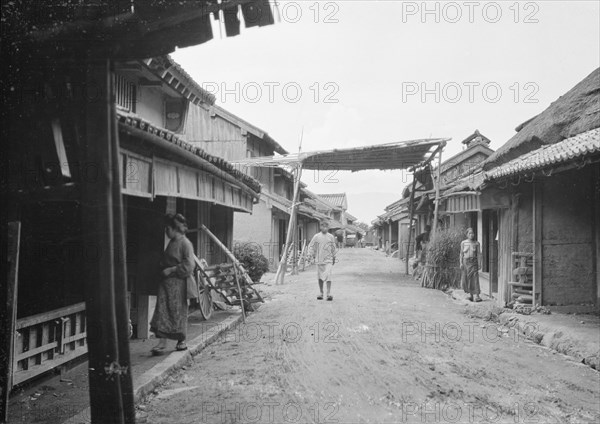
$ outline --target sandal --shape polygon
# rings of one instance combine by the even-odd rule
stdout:
[[[165,354],[165,347],[153,347],[150,352],[154,356],[160,356]]]
[[[326,300],[328,301],[332,301],[333,300],[333,296],[329,295]]]
[[[322,294],[317,296],[317,300],[323,300],[323,295]]]
[[[177,351],[183,351],[188,349],[187,345],[186,345],[185,341],[182,341],[177,343],[176,348]]]

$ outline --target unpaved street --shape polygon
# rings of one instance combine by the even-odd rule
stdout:
[[[141,408],[149,423],[377,423],[430,422],[453,423],[488,422],[505,423],[583,423],[600,422],[600,373],[519,337],[510,330],[497,328],[494,324],[465,316],[463,307],[441,292],[421,288],[419,283],[403,275],[404,268],[398,260],[368,249],[345,249],[339,255],[340,261],[334,268],[334,302],[318,301],[315,270],[311,268],[296,277],[288,277],[284,286],[261,286],[270,299],[240,327],[195,357],[195,364],[179,373]]]

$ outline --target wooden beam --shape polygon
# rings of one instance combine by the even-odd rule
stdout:
[[[410,200],[410,214],[408,232],[408,238],[406,251],[405,270],[405,274],[408,275],[409,273],[409,265],[410,249],[410,245],[412,237],[412,232],[414,212],[414,197],[416,182],[416,178],[413,171],[413,179]]]
[[[112,194],[114,229],[114,261],[115,265],[114,274],[115,308],[117,331],[117,338],[119,365],[124,372],[119,374],[123,407],[123,419],[126,424],[135,424],[135,405],[132,372],[129,347],[130,337],[129,333],[130,313],[127,278],[126,243],[124,209],[123,197],[121,191],[121,183],[122,178],[119,158],[120,154],[119,132],[118,128],[116,106],[115,102],[111,102],[110,112],[111,134],[110,141],[111,145],[112,173]],[[110,98],[114,97],[115,89],[111,77]]]
[[[39,189],[29,190],[21,190],[11,193],[10,195],[15,201],[31,203],[33,202],[74,201],[79,201],[81,198],[81,192],[79,186],[75,183],[69,183],[57,186],[47,186]]]
[[[141,72],[143,69],[142,65],[138,62],[118,62],[115,64],[116,70],[121,71],[130,71]]]
[[[88,337],[89,389],[91,417],[91,423],[106,423],[125,424],[120,379],[114,371],[120,366],[117,339],[117,321],[115,307],[114,265],[113,183],[113,160],[111,155],[112,143],[112,91],[110,61],[101,59],[88,62],[86,79],[88,86],[98,87],[99,98],[94,102],[85,102],[85,123],[86,135],[82,148],[86,163],[93,163],[97,165],[97,178],[85,179],[82,194],[82,218],[86,245],[94,247],[100,253],[92,260],[84,261],[85,270],[84,274],[86,301]]]
[[[163,85],[163,81],[159,80],[150,80],[144,77],[141,77],[138,82],[139,86],[150,87],[162,87]]]
[[[596,307],[600,307],[600,233],[600,165],[592,172],[592,189],[594,192],[595,201],[592,207],[593,217],[593,226],[595,230],[594,245],[596,260],[594,263],[594,270],[596,277]]]
[[[533,290],[534,294],[532,304],[532,306],[543,303],[542,296],[543,287],[542,286],[543,258],[543,251],[542,247],[543,239],[543,206],[542,191],[543,187],[541,182],[534,182],[533,187],[533,245],[534,249],[533,280]]]
[[[4,422],[8,422],[8,411],[9,395],[13,385],[14,357],[14,342],[16,331],[17,312],[18,286],[19,255],[20,247],[21,221],[8,222],[7,254],[8,270],[8,278],[5,290],[6,292],[5,318],[3,331],[6,338],[3,348],[5,354],[3,374],[2,396],[1,403],[1,414],[0,419]]]
[[[440,191],[441,177],[441,168],[443,147],[439,148],[438,159],[437,176],[435,184],[435,193],[434,218],[432,233],[434,238],[437,230],[439,214]]]

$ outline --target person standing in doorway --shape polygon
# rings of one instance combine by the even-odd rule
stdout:
[[[483,299],[480,298],[479,270],[481,267],[481,250],[480,243],[475,238],[475,234],[472,228],[467,228],[467,239],[461,242],[460,251],[460,259],[462,286],[464,291],[469,294],[469,300],[479,302]]]
[[[318,276],[318,281],[320,293],[317,297],[318,300],[322,300],[324,296],[324,284],[326,284],[326,296],[327,301],[332,301],[333,297],[331,294],[331,275],[333,266],[336,261],[336,240],[334,236],[329,233],[329,223],[324,220],[320,222],[320,232],[313,237],[308,248],[309,254],[314,260],[317,266]]]
[[[165,233],[170,240],[161,260],[161,281],[159,285],[156,307],[150,325],[150,329],[160,341],[150,352],[154,355],[162,355],[166,352],[167,339],[177,340],[176,350],[186,350],[187,346],[185,342],[186,338],[188,318],[188,280],[193,278],[193,272],[195,268],[194,255],[192,243],[185,235],[187,228],[187,220],[180,214],[166,214],[165,219]]]
[[[414,275],[415,279],[420,279],[422,275],[426,260],[426,246],[429,241],[430,237],[431,228],[430,224],[425,226],[425,231],[417,236],[415,242],[415,263],[416,265]]]

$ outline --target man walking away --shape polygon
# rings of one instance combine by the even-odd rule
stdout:
[[[313,237],[308,248],[309,255],[314,258],[318,272],[318,281],[320,293],[317,297],[318,301],[323,299],[323,290],[324,282],[326,282],[327,292],[327,301],[332,301],[331,290],[331,278],[332,268],[335,263],[337,250],[335,237],[329,233],[329,223],[326,221],[320,221],[320,232]]]

